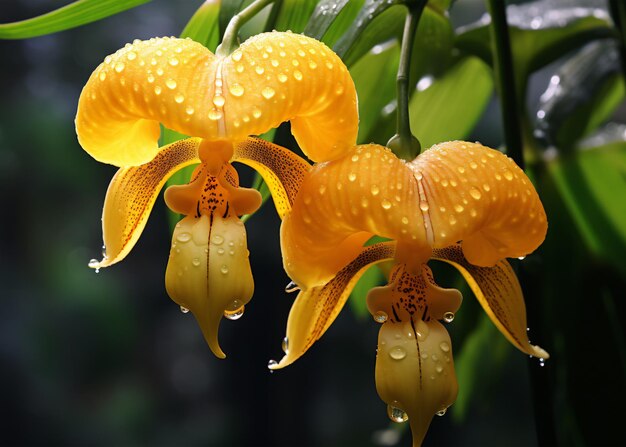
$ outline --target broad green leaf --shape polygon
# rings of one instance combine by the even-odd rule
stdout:
[[[361,143],[368,143],[366,137],[371,133],[380,118],[383,108],[394,101],[396,96],[396,84],[395,79],[399,61],[399,46],[394,41],[381,51],[371,51],[364,56],[350,68],[350,73],[354,81],[359,99],[359,133],[357,141]]]
[[[493,81],[489,68],[479,59],[472,57],[466,57],[457,62],[440,78],[423,78],[418,85],[421,91],[415,91],[411,98],[409,105],[411,127],[414,134],[425,148],[439,142],[466,138],[479,120],[493,93]],[[384,110],[380,120],[367,140],[384,144],[395,132],[395,110]]]
[[[317,6],[305,30],[305,34],[323,41],[331,47],[348,28],[353,22],[363,6],[365,0],[354,0],[350,1],[346,0],[322,0]]]
[[[220,10],[220,0],[206,0],[198,9],[194,14],[183,30],[180,36],[182,38],[188,37],[204,45],[214,52],[220,40],[220,31],[218,22]]]
[[[594,255],[614,265],[624,273],[626,269],[623,259],[626,248],[626,177],[626,142],[622,141],[597,148],[582,150],[576,153],[557,158],[548,164],[548,172],[582,236],[583,242]]]
[[[280,10],[277,19],[275,29],[281,31],[291,30],[296,33],[303,33],[308,21],[316,6],[317,0],[280,0]]]
[[[559,3],[552,0],[541,0],[537,2],[511,6],[507,10],[512,50],[515,63],[514,67],[520,95],[525,91],[526,83],[530,74],[554,61],[570,51],[592,40],[614,36],[605,13],[601,14],[596,8],[588,8],[572,5],[555,9],[551,6]],[[490,24],[489,20],[482,20],[476,23],[460,29],[456,44],[462,50],[479,57],[491,65],[491,49]]]
[[[78,27],[105,18],[146,3],[151,0],[79,0],[48,13],[29,19],[12,23],[0,24],[0,39],[25,39],[45,35]]]
[[[366,298],[369,290],[382,284],[385,282],[385,278],[380,269],[375,265],[368,268],[358,281],[353,290],[350,296],[349,301],[351,308],[358,318],[366,318],[369,313],[367,307]]]
[[[573,150],[577,141],[583,136],[596,128],[610,116],[624,97],[624,85],[620,76],[621,70],[620,58],[615,42],[604,40],[590,43],[577,54],[561,66],[551,79],[547,89],[540,98],[536,126],[542,138],[546,139],[548,145],[555,146],[562,152]]]

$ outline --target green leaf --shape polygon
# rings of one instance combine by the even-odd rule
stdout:
[[[79,0],[48,13],[26,20],[4,24],[0,24],[0,39],[25,39],[49,34],[74,28],[105,18],[146,3],[151,0]]]
[[[281,5],[275,28],[280,31],[290,30],[296,33],[303,33],[308,21],[316,6],[317,0],[280,0]]]
[[[198,8],[183,30],[180,36],[182,38],[188,37],[202,44],[214,52],[220,40],[219,18],[220,10],[220,0],[207,0]]]
[[[626,266],[623,261],[623,257],[626,252],[626,191],[626,142],[621,141],[598,148],[583,150],[568,156],[557,158],[548,164],[548,172],[582,236],[583,242],[594,255],[615,266],[626,274]]]
[[[568,52],[593,40],[614,36],[614,32],[596,8],[586,8],[574,5],[558,7],[558,3],[553,0],[539,0],[541,1],[511,6],[507,8],[512,51],[515,63],[515,72],[520,94],[525,91],[526,83],[530,74],[556,60]],[[491,41],[489,20],[482,20],[476,23],[460,29],[456,44],[462,50],[480,57],[491,66]]]
[[[346,0],[322,0],[317,6],[305,30],[305,34],[322,41],[331,47],[348,28],[352,24],[362,7],[365,0],[354,0],[350,1]]]
[[[375,265],[368,268],[358,281],[353,290],[349,298],[350,307],[358,318],[364,319],[368,316],[369,312],[367,308],[366,298],[369,290],[382,284],[385,282],[385,278],[380,269]]]
[[[458,61],[442,76],[438,78],[432,78],[432,84],[427,86],[431,79],[426,77],[418,85],[423,91],[415,91],[411,98],[409,105],[411,127],[414,134],[425,148],[439,142],[466,138],[479,120],[493,93],[493,81],[489,68],[479,59],[472,57],[467,57]],[[367,140],[384,144],[395,132],[395,111],[383,110],[382,117]]]
[[[234,15],[241,11],[244,1],[245,0],[226,0],[222,6],[221,4],[219,15],[219,24],[220,36],[223,36],[225,30],[228,24]]]
[[[583,136],[594,130],[610,116],[624,98],[624,85],[620,76],[621,70],[620,58],[615,42],[606,40],[591,43],[562,65],[552,77],[549,86],[540,99],[536,126],[541,136],[546,139],[547,145],[556,146],[560,152],[573,150],[577,141]]]

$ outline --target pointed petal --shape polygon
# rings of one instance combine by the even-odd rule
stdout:
[[[389,149],[376,145],[360,145],[342,158],[313,166],[302,184],[291,213],[285,217],[281,230],[281,245],[285,268],[289,276],[301,286],[312,286],[324,282],[358,254],[364,242],[373,234],[396,240],[407,248],[403,252],[413,260],[417,268],[428,259],[430,252],[420,205],[418,186],[412,172]]]
[[[271,369],[277,369],[282,368],[292,363],[305,353],[324,333],[330,326],[341,310],[357,281],[369,266],[393,257],[394,253],[394,245],[390,243],[380,243],[365,248],[353,261],[338,272],[328,283],[308,289],[302,289],[291,308],[287,325],[288,350],[280,362]]]
[[[76,120],[78,138],[83,148],[99,161],[120,166],[138,165],[149,161],[158,151],[159,124],[184,134],[211,140],[222,139],[239,142],[251,134],[261,134],[287,120],[292,120],[292,132],[306,154],[317,161],[338,157],[356,142],[358,119],[355,89],[346,67],[336,55],[322,43],[307,37],[291,33],[271,32],[252,37],[231,55],[224,58],[215,56],[203,46],[188,39],[162,38],[134,42],[111,55],[94,71],[81,94]]]
[[[258,138],[248,138],[244,141],[236,145],[233,160],[248,165],[261,174],[271,193],[277,211],[281,219],[290,211],[305,176],[310,169],[310,165],[303,159],[291,151],[282,147]]]
[[[246,234],[243,223],[235,216],[224,219],[216,215],[212,221],[206,214],[200,217],[187,216],[176,225],[172,240],[172,246],[166,272],[166,286],[169,296],[179,305],[191,311],[199,323],[206,341],[213,353],[220,358],[226,357],[218,343],[218,331],[220,322],[223,316],[237,316],[243,313],[244,307],[251,299],[254,289],[254,285],[248,257]]]
[[[475,265],[489,266],[506,257],[522,257],[534,251],[544,239],[547,229],[546,215],[536,191],[527,176],[512,160],[498,151],[477,144],[459,141],[436,144],[407,165],[413,169],[429,206],[427,220],[433,228],[433,243],[435,248],[443,248],[462,240],[463,251],[469,262]]]
[[[458,385],[454,368],[450,337],[444,326],[436,320],[425,322],[421,320],[409,320],[401,323],[387,322],[382,325],[379,334],[376,362],[376,386],[379,397],[388,404],[388,413],[395,422],[402,420],[403,413],[406,413],[411,428],[414,446],[420,446],[435,413],[444,412],[456,400]]]
[[[164,147],[151,162],[140,166],[119,169],[113,178],[108,188],[103,209],[102,223],[104,244],[106,248],[106,257],[99,263],[89,265],[93,268],[99,268],[106,267],[120,261],[128,254],[139,238],[144,228],[155,201],[161,189],[169,177],[178,170],[186,166],[200,162],[197,156],[197,150],[200,143],[200,139],[186,139],[171,144]]]
[[[470,264],[464,256],[460,246],[456,245],[441,249],[435,249],[432,258],[449,263],[458,269],[468,283],[484,310],[503,335],[516,347],[521,351],[539,358],[549,359],[549,354],[543,349],[538,346],[530,344],[527,337],[527,325],[525,305],[520,284],[509,263],[505,260],[501,260],[492,267],[481,267]]]

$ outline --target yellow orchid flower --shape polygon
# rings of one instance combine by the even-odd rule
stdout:
[[[169,187],[165,193],[166,204],[174,211],[186,216],[176,225],[166,274],[166,286],[169,296],[185,311],[190,310],[197,319],[207,343],[217,357],[226,357],[217,341],[218,326],[222,316],[238,319],[253,293],[253,281],[249,263],[245,229],[238,216],[252,212],[260,206],[261,198],[258,191],[240,187],[232,161],[242,162],[260,171],[272,189],[275,206],[281,216],[287,212],[309,165],[286,149],[249,136],[263,133],[289,119],[292,132],[305,154],[315,161],[325,161],[340,157],[355,144],[358,118],[354,85],[343,62],[322,43],[304,36],[287,32],[270,32],[251,37],[228,56],[215,55],[201,45],[189,39],[155,38],[145,41],[137,40],[109,56],[94,71],[81,93],[76,120],[76,129],[80,144],[95,160],[120,166],[107,191],[102,220],[106,256],[89,264],[96,269],[116,264],[127,255],[138,240],[161,188],[172,174],[185,166],[198,164],[188,185]],[[193,137],[162,147],[158,146],[161,125]]]
[[[448,262],[458,269],[468,282],[483,308],[500,331],[522,352],[545,359],[549,354],[528,342],[525,309],[520,284],[505,257],[523,257],[535,250],[544,239],[547,229],[546,215],[536,191],[523,171],[509,158],[497,151],[478,144],[456,141],[435,145],[408,163],[399,159],[388,149],[374,144],[358,146],[341,158],[315,165],[305,177],[290,213],[285,216],[280,230],[285,270],[301,290],[293,305],[288,319],[285,357],[271,369],[281,368],[295,361],[323,335],[339,313],[358,279],[371,264],[394,259],[387,286],[371,289],[367,299],[368,308],[375,320],[381,324],[376,365],[376,384],[379,395],[388,405],[389,416],[397,422],[409,419],[415,445],[420,445],[433,416],[444,412],[456,400],[457,388],[450,337],[441,321],[451,322],[462,301],[459,291],[437,287],[427,263],[430,258]],[[374,234],[393,241],[363,246]]]

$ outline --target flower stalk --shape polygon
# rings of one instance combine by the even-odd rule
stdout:
[[[411,61],[411,56],[417,28],[421,15],[426,4],[426,0],[418,0],[407,6],[408,8],[402,39],[401,50],[396,82],[397,86],[397,119],[396,134],[388,141],[387,146],[399,157],[407,161],[413,160],[421,151],[421,145],[419,141],[412,133],[410,127],[409,105],[410,93],[409,84]]]
[[[274,2],[274,0],[256,0],[241,12],[232,17],[226,29],[221,43],[216,50],[216,55],[220,57],[225,57],[231,54],[238,46],[238,34],[241,27],[268,5]]]

